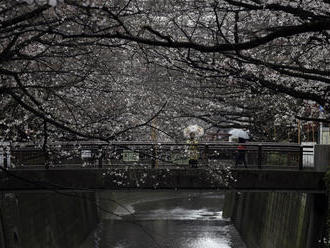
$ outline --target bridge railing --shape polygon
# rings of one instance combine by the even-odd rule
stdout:
[[[36,166],[42,166],[46,164],[51,166],[82,167],[99,167],[122,166],[144,166],[151,167],[174,166],[188,166],[189,156],[187,151],[189,146],[185,143],[166,143],[144,142],[113,142],[109,143],[101,142],[89,142],[60,142],[49,144],[48,149],[46,151],[31,144],[13,144],[11,147],[11,154],[10,156],[12,165],[16,167],[28,168]],[[297,144],[265,143],[245,143],[245,156],[248,167],[265,168],[297,168],[302,169],[306,160],[304,147]],[[235,158],[238,151],[238,143],[222,142],[201,142],[197,144],[199,156],[198,163],[199,166],[218,166],[233,167],[235,164]],[[308,160],[312,160],[312,153]]]
[[[243,145],[246,147],[245,151],[245,155],[247,166],[252,167],[289,167],[287,168],[293,167],[302,168],[302,163],[301,156],[302,150],[300,145],[294,144],[263,143],[248,143]],[[225,156],[234,158],[237,151],[238,144],[233,143],[229,147],[227,144],[223,144],[212,146],[209,148],[212,160],[214,154],[220,153],[218,157],[217,156],[214,158],[218,159]]]

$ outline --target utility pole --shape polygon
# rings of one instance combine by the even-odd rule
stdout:
[[[320,124],[319,139],[319,144],[323,144],[323,123],[321,120]],[[322,106],[319,106],[320,113],[319,116],[321,118],[325,117],[324,116],[324,110]]]
[[[319,137],[320,135],[319,140],[319,144],[322,144],[323,142],[323,122],[320,122],[320,133]]]
[[[300,120],[298,120],[298,144],[302,143],[301,142],[301,135],[300,124]]]
[[[153,151],[152,157],[153,165],[156,169],[158,167],[157,150],[157,143],[156,145],[157,139],[157,134],[155,126],[156,128],[156,122],[155,117],[152,121],[151,130],[151,139],[154,143],[153,148],[152,147]]]

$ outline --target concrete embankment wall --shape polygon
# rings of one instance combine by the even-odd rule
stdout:
[[[230,217],[234,225],[240,233],[248,248],[312,248],[325,247],[319,242],[324,235],[327,209],[327,200],[325,195],[319,194],[287,193],[274,193],[276,192],[262,193],[251,192],[249,193],[227,193],[225,201],[224,212],[224,217]]]
[[[95,229],[98,222],[98,219],[94,193],[70,193],[66,194],[52,193],[2,193],[0,200],[0,248],[75,248],[79,246],[91,231]]]

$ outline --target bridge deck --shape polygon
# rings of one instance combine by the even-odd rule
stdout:
[[[318,172],[310,170],[281,169],[257,169],[253,168],[245,169],[227,169],[205,168],[189,169],[191,168],[136,168],[101,168],[54,168],[47,170],[42,168],[28,169],[24,170],[18,169],[3,170],[0,174],[0,191],[6,191],[49,190],[119,190],[142,189],[162,190],[169,189],[202,190],[216,190],[255,191],[288,191],[311,192],[325,192],[325,185],[323,180],[324,172]]]

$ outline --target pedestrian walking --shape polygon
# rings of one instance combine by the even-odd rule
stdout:
[[[187,151],[189,159],[189,166],[192,168],[197,168],[199,156],[198,146],[198,142],[196,138],[195,137],[195,133],[191,131],[189,139],[187,141]]]
[[[243,163],[244,167],[247,168],[246,157],[246,147],[242,144],[244,144],[246,140],[242,138],[239,138],[239,144],[237,148],[236,155],[235,167],[238,167],[239,165],[239,164]]]

